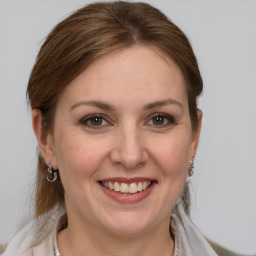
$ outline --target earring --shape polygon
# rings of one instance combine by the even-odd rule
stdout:
[[[48,182],[51,182],[52,183],[56,181],[58,177],[57,172],[53,169],[51,165],[49,165],[48,168],[47,178],[46,178]]]
[[[194,164],[193,160],[190,160],[190,166],[188,170],[188,174],[190,177],[193,176],[194,170]]]

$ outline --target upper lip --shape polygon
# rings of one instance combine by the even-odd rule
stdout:
[[[151,181],[156,181],[155,179],[146,177],[136,177],[132,178],[116,177],[111,177],[113,178],[108,178],[100,180],[100,182],[116,182],[130,184],[134,182],[141,182],[148,181],[153,182]]]

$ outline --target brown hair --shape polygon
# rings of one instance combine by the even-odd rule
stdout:
[[[100,2],[91,4],[78,10],[57,25],[50,33],[46,39],[40,50],[30,77],[27,90],[27,95],[32,109],[39,109],[42,114],[42,126],[45,131],[52,131],[54,123],[54,119],[56,104],[60,95],[65,87],[97,58],[102,55],[115,49],[127,47],[131,47],[134,45],[152,44],[161,49],[177,63],[181,70],[185,78],[192,129],[196,128],[198,123],[197,110],[197,98],[201,93],[203,85],[196,58],[189,42],[184,33],[163,14],[157,9],[145,3],[134,3],[122,1],[116,1],[112,2]],[[35,217],[37,218],[47,213],[55,207],[64,206],[64,191],[60,178],[53,184],[46,181],[47,170],[47,166],[42,157],[38,153],[38,166],[36,186],[35,211]],[[190,199],[188,187],[186,183],[183,191],[182,198],[185,210],[189,214]]]

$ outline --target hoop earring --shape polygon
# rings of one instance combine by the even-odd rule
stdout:
[[[190,166],[188,170],[188,174],[190,177],[193,176],[194,172],[194,164],[193,160],[190,160]]]
[[[47,172],[48,171],[46,179],[47,179],[47,181],[52,183],[56,181],[58,177],[58,176],[57,172],[53,169],[51,165],[49,165],[48,168]]]

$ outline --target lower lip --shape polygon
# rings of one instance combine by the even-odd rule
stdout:
[[[143,191],[136,193],[132,194],[116,192],[117,191],[110,190],[101,185],[100,186],[105,194],[116,201],[120,203],[126,204],[130,204],[139,202],[143,200],[148,197],[151,193],[156,183],[154,181],[148,188]]]

